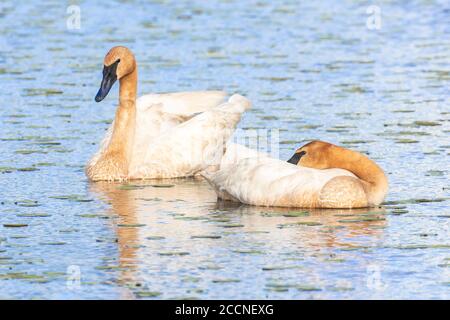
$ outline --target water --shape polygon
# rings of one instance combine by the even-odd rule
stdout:
[[[450,8],[447,1],[380,2],[381,29],[366,27],[368,1],[324,1],[317,3],[246,1],[129,1],[82,2],[80,30],[67,30],[66,4],[56,1],[0,4],[0,104],[0,171],[0,298],[38,299],[69,298],[274,298],[278,299],[331,298],[419,298],[448,299],[450,279],[449,205],[450,101]],[[205,181],[193,179],[142,183],[126,187],[116,184],[90,184],[82,171],[112,119],[118,91],[116,87],[104,102],[96,104],[93,100],[101,79],[102,59],[108,48],[119,44],[129,46],[136,54],[140,68],[139,93],[208,89],[222,89],[247,95],[255,104],[239,125],[244,129],[280,128],[280,158],[288,159],[296,147],[311,139],[322,139],[370,154],[389,174],[390,192],[382,209],[313,211],[262,208],[219,203]]]

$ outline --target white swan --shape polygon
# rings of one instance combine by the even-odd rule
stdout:
[[[267,155],[252,151],[242,146],[232,145],[230,150],[225,153],[219,170],[215,172],[204,171],[202,174],[214,188],[219,198],[226,200],[241,202],[246,204],[264,206],[326,208],[351,208],[375,206],[382,202],[387,192],[388,182],[385,174],[379,166],[362,154],[321,141],[314,141],[298,149],[290,160],[286,162],[271,158]]]
[[[234,95],[225,103],[226,93],[219,91],[203,91],[145,95],[136,100],[137,82],[137,66],[134,56],[130,50],[124,47],[114,47],[105,55],[102,84],[95,100],[99,102],[105,98],[115,81],[119,78],[120,84],[119,104],[114,120],[106,134],[97,153],[91,158],[86,167],[86,174],[91,181],[105,180],[110,181],[117,180],[184,177],[193,175],[205,169],[209,166],[218,164],[223,154],[223,146],[232,134],[244,111],[250,107],[250,101],[239,95]]]

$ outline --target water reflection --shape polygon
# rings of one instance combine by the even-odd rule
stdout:
[[[354,209],[312,209],[290,208],[272,208],[233,204],[229,202],[218,202],[217,207],[230,213],[242,215],[242,221],[248,223],[249,227],[256,226],[256,229],[264,226],[266,229],[271,228],[282,228],[300,225],[321,227],[318,233],[316,228],[305,228],[298,234],[298,238],[294,239],[304,244],[321,247],[352,247],[351,239],[360,236],[379,236],[387,222],[384,216],[386,212],[384,207]]]
[[[448,9],[431,1],[382,2],[382,27],[379,31],[366,28],[366,3],[326,1],[219,1],[172,1],[169,6],[160,1],[142,3],[134,0],[117,2],[112,6],[106,0],[80,3],[82,13],[81,30],[66,30],[66,2],[23,2],[18,5],[1,2],[0,17],[0,99],[6,107],[0,108],[0,178],[0,298],[95,298],[140,297],[263,298],[289,299],[302,298],[371,298],[373,294],[366,281],[375,266],[388,289],[377,293],[384,298],[448,298],[449,271],[449,172],[448,167],[450,120],[448,97],[449,78]],[[169,182],[171,188],[116,189],[119,185],[89,185],[82,170],[112,120],[117,96],[98,106],[93,100],[101,73],[101,60],[106,50],[116,44],[131,47],[139,59],[142,79],[138,94],[209,89],[243,93],[251,99],[255,106],[245,114],[238,128],[255,130],[280,129],[280,157],[286,159],[301,142],[319,138],[366,153],[388,172],[390,185],[385,214],[355,211],[312,213],[307,216],[283,216],[284,210],[219,204],[206,184],[197,181]],[[73,265],[81,267],[83,287],[79,290],[66,290],[66,269]],[[119,28],[115,16],[130,16]],[[306,292],[307,284],[320,289]]]
[[[90,184],[91,191],[97,198],[108,203],[111,209],[108,215],[114,218],[112,226],[116,232],[119,256],[118,261],[119,274],[117,282],[124,286],[130,287],[134,293],[150,292],[156,295],[155,291],[141,291],[144,286],[148,290],[157,287],[153,277],[167,277],[174,280],[178,278],[183,279],[183,269],[189,277],[207,278],[208,271],[224,269],[228,263],[239,264],[239,260],[251,255],[285,256],[286,259],[274,259],[269,265],[275,264],[281,269],[289,265],[289,261],[301,261],[305,257],[317,255],[317,252],[329,252],[333,249],[349,250],[353,248],[361,248],[361,242],[365,244],[376,242],[383,232],[386,222],[384,208],[357,209],[350,210],[278,208],[257,207],[222,201],[217,201],[215,193],[202,178],[193,179],[135,182],[125,185],[102,182]],[[238,276],[232,280],[241,281]],[[329,260],[336,254],[330,254]]]

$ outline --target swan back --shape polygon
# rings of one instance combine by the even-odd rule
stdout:
[[[288,163],[280,160],[267,157],[260,157],[256,158],[248,158],[241,160],[235,164],[225,166],[215,173],[204,176],[215,189],[220,197],[221,194],[227,195],[229,199],[234,200],[253,205],[292,207],[313,207],[317,206],[320,192],[325,185],[332,179],[339,176],[343,176],[356,177],[350,172],[343,169],[329,169],[321,170],[297,166]]]

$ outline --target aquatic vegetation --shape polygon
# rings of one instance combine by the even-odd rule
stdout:
[[[222,237],[219,235],[194,235],[190,237],[193,239],[219,239]]]
[[[49,196],[49,198],[53,199],[62,200],[66,200],[76,202],[89,202],[94,201],[93,199],[89,199],[82,196],[83,195],[78,195],[74,194],[76,195],[63,195],[53,196]]]
[[[3,227],[8,228],[19,228],[28,227],[28,224],[23,224],[17,223],[13,224],[12,223],[8,224],[3,224]]]
[[[190,254],[189,252],[179,251],[168,251],[164,252],[159,252],[157,253],[161,256],[185,256]]]
[[[282,214],[285,217],[299,217],[308,216],[311,214],[307,211],[294,211],[290,212]]]
[[[145,239],[150,240],[162,240],[166,238],[163,236],[148,236],[150,237],[146,237]]]
[[[278,227],[281,228],[291,227],[300,226],[320,226],[323,224],[318,222],[312,221],[300,221],[298,222],[291,223],[279,224]]]
[[[235,224],[231,223],[229,224],[225,224],[221,225],[221,227],[226,228],[241,228],[245,226],[242,224]]]
[[[17,214],[18,217],[23,217],[38,218],[47,217],[51,217],[51,215],[50,214],[42,213],[25,213],[21,214]]]
[[[224,278],[222,279],[213,279],[212,282],[215,283],[237,283],[241,281],[242,280],[229,278]]]
[[[118,224],[117,226],[120,228],[138,228],[146,226],[146,224]]]
[[[163,294],[161,292],[151,291],[138,291],[133,293],[140,298],[154,298],[159,296]]]
[[[22,207],[36,207],[41,205],[35,200],[23,199],[25,200],[22,200],[14,201],[14,204],[19,206]]]
[[[448,295],[450,282],[442,276],[450,266],[448,234],[449,208],[448,161],[450,155],[448,93],[448,16],[437,6],[417,1],[407,6],[400,2],[383,2],[383,11],[403,15],[415,11],[416,27],[394,20],[395,33],[384,27],[378,31],[368,30],[354,8],[364,13],[365,5],[340,2],[331,8],[328,2],[221,2],[219,11],[213,2],[173,1],[161,20],[161,2],[149,2],[135,15],[133,2],[118,2],[108,8],[110,16],[130,16],[130,22],[117,29],[117,19],[104,19],[100,29],[90,27],[105,9],[95,2],[83,2],[83,12],[93,14],[78,33],[54,27],[55,17],[61,17],[61,7],[21,2],[24,15],[9,7],[1,11],[0,96],[5,106],[0,113],[1,130],[0,141],[0,297],[14,299],[112,299],[123,298],[150,299],[261,299],[268,298],[283,299],[371,299],[373,293],[366,285],[372,271],[379,272],[385,285],[381,298],[428,299]],[[241,206],[218,201],[209,186],[202,179],[133,181],[103,184],[89,183],[84,176],[84,164],[113,120],[114,98],[94,106],[93,97],[100,73],[98,61],[107,48],[102,45],[85,46],[93,42],[131,45],[139,56],[142,78],[141,92],[161,92],[209,89],[243,93],[255,104],[238,125],[245,133],[275,133],[275,156],[287,160],[295,146],[318,138],[369,153],[387,172],[391,188],[382,208],[322,211]],[[67,290],[67,278],[81,271],[81,290]],[[432,37],[420,37],[421,30],[433,30]],[[39,37],[32,36],[34,27],[39,28]],[[229,11],[237,15],[229,24]],[[221,44],[213,35],[220,34]]]
[[[254,254],[258,255],[265,254],[265,252],[259,250],[249,249],[235,249],[237,250],[232,250],[232,252],[240,254],[249,254],[254,255]]]

